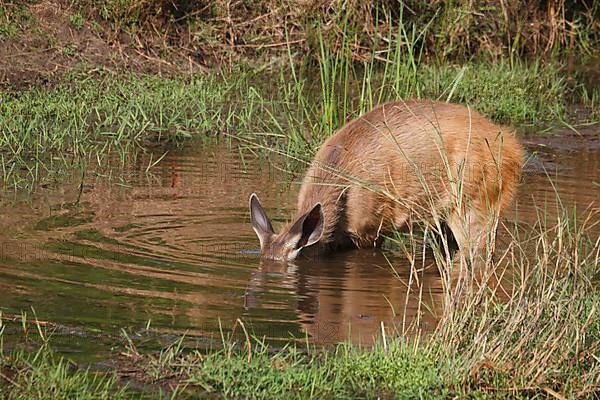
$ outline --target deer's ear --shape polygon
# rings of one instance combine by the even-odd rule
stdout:
[[[265,212],[256,194],[252,193],[250,197],[249,204],[252,227],[259,239],[262,250],[266,244],[267,244],[274,233],[273,228],[270,221]]]
[[[314,244],[320,240],[323,233],[324,225],[324,217],[321,204],[317,203],[312,209],[298,219],[292,226],[289,232],[289,236],[291,241],[290,245],[295,249],[301,250],[300,249]]]

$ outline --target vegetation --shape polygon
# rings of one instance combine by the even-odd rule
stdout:
[[[496,121],[519,126],[545,127],[554,124],[596,123],[600,115],[598,88],[572,73],[561,60],[570,56],[597,57],[599,0],[527,1],[523,10],[518,2],[433,1],[301,1],[207,2],[126,0],[57,2],[64,19],[41,25],[43,1],[0,3],[0,61],[0,164],[3,189],[33,189],[54,173],[73,170],[80,163],[106,164],[110,157],[120,160],[150,147],[180,144],[185,140],[224,137],[258,149],[283,153],[291,159],[307,160],[319,144],[346,121],[378,103],[396,98],[425,97],[468,104]],[[534,227],[508,227],[513,239],[497,254],[484,257],[481,276],[462,276],[440,248],[434,250],[445,285],[444,312],[435,333],[423,338],[419,332],[389,332],[371,349],[342,344],[328,350],[293,344],[277,350],[251,335],[224,337],[222,349],[186,349],[178,342],[157,354],[141,354],[129,343],[120,362],[107,371],[81,369],[51,350],[51,333],[37,326],[41,344],[37,350],[2,344],[3,328],[0,323],[0,398],[115,398],[181,396],[340,398],[389,396],[435,398],[461,397],[482,398],[546,397],[591,398],[598,393],[600,334],[598,272],[600,245],[597,209],[582,219],[559,207],[559,216],[551,223],[542,209]],[[100,56],[88,54],[72,37],[98,39]],[[417,242],[401,240],[398,244],[410,255],[419,250]],[[44,65],[50,54],[60,58],[69,68]],[[575,102],[583,105],[583,116],[572,113],[569,106]],[[12,59],[13,46],[33,46]],[[46,25],[68,27],[69,35],[48,29]],[[20,59],[34,63],[35,68],[19,69]]]
[[[299,0],[216,1],[146,0],[59,0],[55,1],[0,1],[0,40],[10,56],[0,63],[8,69],[7,79],[0,74],[0,84],[21,87],[53,81],[74,69],[94,70],[101,67],[118,73],[130,69],[174,76],[208,71],[212,68],[230,70],[241,64],[250,64],[259,69],[266,65],[279,63],[292,51],[295,63],[317,61],[322,54],[322,42],[327,43],[335,57],[343,57],[354,63],[362,63],[374,59],[384,62],[392,60],[397,45],[408,46],[407,56],[435,65],[504,60],[512,64],[521,60],[562,60],[571,56],[578,63],[598,56],[599,28],[597,16],[600,9],[599,0],[530,0],[526,2],[485,1],[435,1],[431,2],[387,0],[368,2],[353,0]],[[62,62],[47,65],[44,61],[51,57]],[[21,75],[9,71],[20,64]],[[15,66],[15,55],[21,56]]]
[[[349,119],[382,101],[396,98],[429,97],[452,101],[465,102],[492,118],[505,123],[540,125],[554,120],[567,118],[564,92],[568,90],[565,80],[559,77],[554,66],[493,64],[467,64],[460,68],[451,66],[424,66],[417,69],[411,64],[380,70],[374,68],[372,64],[356,67],[339,58],[324,53],[319,66],[321,81],[311,85],[308,77],[315,72],[290,66],[269,73],[276,87],[264,84],[264,75],[259,78],[255,72],[241,70],[220,76],[197,75],[192,78],[167,78],[131,74],[115,79],[107,74],[89,78],[74,73],[52,89],[35,89],[4,94],[0,107],[0,124],[3,128],[0,138],[0,164],[5,188],[30,187],[62,167],[91,159],[98,162],[111,152],[121,157],[154,144],[180,143],[187,138],[208,139],[219,136],[234,136],[255,145],[277,148],[291,155],[297,155],[316,148],[322,140]],[[286,79],[291,70],[295,80]]]
[[[135,34],[149,26],[162,31],[169,40],[186,46],[191,54],[212,55],[222,61],[231,61],[231,57],[255,57],[259,51],[283,51],[288,43],[308,53],[318,54],[320,33],[340,53],[348,43],[353,60],[366,60],[373,52],[380,54],[388,48],[387,40],[399,34],[399,27],[404,26],[408,32],[423,30],[420,41],[427,57],[438,62],[475,57],[489,57],[493,58],[548,55],[559,52],[591,53],[593,44],[598,40],[598,21],[594,17],[600,9],[600,3],[596,0],[566,1],[560,0],[545,2],[538,0],[510,4],[502,1],[438,1],[432,2],[387,0],[375,2],[364,2],[355,0],[331,1],[302,0],[297,2],[260,0],[252,2],[205,1],[195,2],[183,1],[113,0],[107,1],[77,0],[72,2],[74,8],[84,10],[91,18],[97,15],[110,26],[109,33],[126,32]],[[182,32],[190,32],[194,35],[185,39]]]
[[[19,38],[25,43],[47,43],[46,47],[25,50],[22,57],[34,67],[9,66],[17,59],[6,59],[8,89],[0,97],[0,161],[3,188],[32,188],[55,173],[90,160],[101,162],[110,153],[119,153],[119,158],[158,143],[180,143],[183,138],[203,138],[228,135],[243,139],[245,143],[280,150],[294,158],[309,155],[328,136],[349,119],[384,101],[401,98],[424,97],[466,103],[501,123],[539,127],[551,123],[595,122],[599,113],[597,88],[574,81],[556,57],[544,62],[538,55],[578,51],[594,56],[595,20],[591,17],[600,4],[595,0],[576,2],[572,8],[563,1],[529,4],[525,14],[501,2],[483,5],[470,2],[403,3],[400,7],[390,0],[370,6],[356,1],[319,3],[307,1],[299,9],[285,2],[240,4],[231,9],[227,3],[151,2],[136,0],[99,2],[85,0],[70,2],[64,19],[43,25],[70,27],[71,35],[99,35],[102,40],[113,41],[119,31],[146,37],[150,26],[172,38],[184,27],[192,39],[184,48],[211,48],[211,40],[227,45],[230,66],[209,74],[195,73],[193,58],[186,56],[192,72],[165,67],[168,76],[114,71],[114,60],[134,51],[162,66],[177,64],[172,45],[163,54],[171,61],[164,61],[158,52],[147,56],[136,49],[118,48],[120,56],[101,46],[95,51],[111,53],[104,58],[85,56],[76,40],[65,39],[61,31],[45,31],[38,21],[45,2],[0,4],[0,32],[7,46],[16,46]],[[10,74],[11,69],[40,70],[45,83],[54,72],[45,71],[45,56],[57,50],[70,68],[49,86],[35,85],[27,90],[15,90],[18,77],[29,73]],[[268,41],[275,44],[280,58],[263,58],[271,50],[257,51]],[[584,105],[584,116],[571,114],[568,105],[574,101]],[[254,47],[256,54],[240,63],[239,55]],[[251,25],[240,21],[241,15],[255,17]],[[227,58],[222,51],[212,51],[218,59]],[[522,58],[528,51],[536,56],[527,61]],[[40,57],[27,61],[30,54],[40,53]]]
[[[122,387],[118,387],[115,375],[110,376],[91,373],[85,370],[78,370],[75,365],[45,349],[41,349],[34,353],[17,352],[8,357],[2,357],[0,364],[0,399],[54,399],[58,398],[89,399],[129,399],[133,397]]]

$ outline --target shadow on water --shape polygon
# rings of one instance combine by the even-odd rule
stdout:
[[[259,244],[250,227],[247,206],[248,194],[257,191],[277,226],[286,220],[294,208],[298,180],[272,165],[223,145],[191,146],[171,151],[149,175],[146,170],[149,160],[142,158],[126,166],[120,181],[89,172],[79,199],[79,180],[50,189],[41,189],[28,201],[4,206],[0,214],[0,308],[5,316],[35,309],[38,318],[55,323],[55,348],[79,357],[103,357],[120,339],[121,328],[144,343],[149,335],[162,346],[184,332],[208,345],[221,337],[220,331],[229,332],[239,317],[254,335],[276,342],[308,339],[320,345],[349,339],[367,344],[380,334],[382,320],[387,329],[402,330],[418,322],[422,331],[434,329],[443,298],[440,274],[430,261],[420,275],[421,303],[415,290],[407,291],[410,268],[405,257],[386,251],[352,251],[317,259],[301,259],[294,265],[261,263],[256,249]],[[597,127],[580,137],[524,138],[531,155],[517,202],[507,217],[525,225],[534,223],[540,208],[551,215],[556,209],[556,190],[565,206],[596,207],[600,192],[600,142]]]

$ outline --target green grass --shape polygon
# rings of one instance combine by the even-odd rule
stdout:
[[[34,17],[29,11],[25,5],[1,2],[0,7],[0,40],[5,40],[17,37],[22,32],[33,25],[35,21]]]
[[[77,145],[93,144],[103,138],[111,139],[116,142],[135,142],[149,137],[166,138],[190,137],[192,133],[203,134],[215,133],[223,115],[220,108],[224,103],[224,97],[227,92],[226,83],[210,78],[199,76],[188,82],[179,79],[127,76],[116,78],[107,75],[100,79],[78,80],[82,77],[68,79],[57,87],[48,91],[41,89],[10,94],[2,102],[4,134],[2,146],[10,148],[23,148],[34,152],[68,148],[75,152],[85,148]]]
[[[34,353],[26,353],[18,350],[8,355],[0,356],[0,399],[87,399],[91,400],[100,399],[129,399],[139,397],[130,392],[118,382],[116,373],[100,374],[80,369],[74,364],[55,354],[50,350],[43,347]]]
[[[34,353],[18,351],[3,354],[0,360],[0,398],[7,399],[83,398],[87,399],[136,398],[140,395],[127,388],[126,380],[119,381],[117,377],[120,372],[143,386],[147,398],[159,398],[158,393],[170,385],[172,398],[213,394],[225,398],[375,398],[380,394],[391,393],[400,398],[444,398],[452,383],[442,380],[440,364],[432,358],[432,353],[418,350],[403,341],[393,341],[385,348],[379,345],[372,349],[360,349],[347,344],[339,345],[332,351],[307,350],[292,346],[276,350],[257,340],[250,353],[238,350],[235,340],[224,341],[225,349],[208,352],[202,351],[187,351],[176,344],[155,355],[128,354],[133,358],[131,365],[125,362],[123,372],[118,369],[101,372],[79,369],[68,361],[44,347]]]
[[[583,85],[580,89],[579,101],[580,101],[584,108],[585,116],[591,121],[600,121],[600,87],[595,87],[588,90]]]
[[[113,76],[106,73],[90,78],[73,73],[55,88],[3,93],[0,105],[0,162],[4,188],[30,187],[53,172],[85,160],[99,161],[111,152],[122,159],[151,145],[181,142],[191,138],[205,140],[226,136],[240,138],[249,143],[307,159],[323,140],[347,121],[380,102],[399,98],[428,97],[466,103],[497,121],[519,125],[537,125],[567,119],[564,94],[569,90],[557,66],[540,64],[472,63],[461,67],[405,64],[393,70],[377,63],[355,65],[328,56],[324,49],[323,59],[317,68],[322,80],[309,79],[315,75],[315,67],[290,65],[278,71],[260,73],[241,70],[222,75],[198,75],[191,78],[172,78],[138,75]],[[587,104],[595,104],[595,96]]]
[[[190,80],[131,75],[118,77],[105,75],[100,78],[83,79],[79,76],[69,79],[49,90],[39,89],[3,94],[0,106],[0,124],[2,128],[0,139],[0,152],[4,187],[18,187],[30,185],[48,172],[81,160],[94,159],[98,160],[110,153],[119,154],[122,159],[145,146],[165,142],[177,142],[193,136],[208,139],[227,132],[234,122],[225,100],[228,93],[233,90],[228,82],[214,77],[198,76]]]
[[[231,342],[226,349],[208,353],[194,352],[187,354],[176,352],[165,366],[156,367],[165,360],[151,359],[155,380],[174,374],[183,378],[188,391],[204,391],[228,398],[351,398],[360,397],[373,398],[382,393],[395,393],[398,397],[419,399],[419,395],[440,396],[445,392],[437,363],[426,353],[416,352],[400,342],[395,342],[385,349],[380,346],[370,350],[355,348],[349,345],[339,345],[332,351],[307,351],[291,346],[274,352],[267,346],[258,341],[250,353],[235,351]],[[169,364],[178,366],[173,369]]]
[[[577,83],[569,83],[559,63],[535,61],[470,61],[460,65],[440,64],[425,61],[425,38],[433,28],[434,18],[419,26],[404,21],[400,14],[396,27],[379,40],[387,45],[381,50],[373,50],[358,61],[354,59],[355,33],[348,15],[339,22],[343,40],[328,41],[329,30],[317,25],[313,33],[318,51],[316,62],[311,58],[301,59],[292,46],[287,45],[287,58],[283,64],[239,67],[228,72],[170,78],[135,74],[114,75],[105,71],[91,76],[73,71],[51,89],[39,88],[23,91],[5,92],[0,100],[0,162],[3,188],[34,187],[40,180],[72,165],[92,160],[100,165],[107,154],[116,152],[121,160],[150,145],[181,142],[189,138],[235,137],[252,146],[281,152],[293,159],[308,160],[320,143],[346,122],[382,102],[403,98],[431,98],[465,103],[496,121],[514,125],[538,126],[558,121],[570,121],[565,98],[573,92],[579,93],[584,106],[590,108],[592,119],[597,113],[597,95],[578,88]],[[129,0],[108,2],[105,7],[142,6],[147,3]],[[75,18],[70,23],[80,25],[81,19]]]
[[[84,18],[80,12],[77,12],[69,16],[69,21],[72,27],[78,30],[82,29],[85,23],[85,19]]]
[[[512,65],[502,61],[494,64],[485,62],[468,64],[458,67],[437,68],[433,67],[425,67],[419,76],[419,80],[424,86],[422,93],[443,100],[468,104],[482,113],[499,122],[519,126],[526,125],[539,127],[565,117],[567,104],[564,97],[569,90],[558,66],[552,64],[544,66],[537,62],[526,64],[520,62]]]
[[[2,2],[0,5],[0,41],[6,40],[17,36],[27,28],[33,25],[34,21],[34,17],[33,16],[24,4],[15,4]]]

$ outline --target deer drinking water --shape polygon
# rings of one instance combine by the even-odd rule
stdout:
[[[262,258],[291,262],[302,252],[318,252],[350,247],[365,248],[380,245],[383,236],[418,219],[429,221],[439,219],[448,227],[461,251],[480,250],[495,231],[494,222],[514,197],[523,163],[523,151],[512,130],[495,124],[474,111],[461,105],[425,100],[408,100],[384,104],[349,122],[323,143],[307,171],[299,193],[297,211],[289,224],[277,235],[256,195],[250,197],[251,224],[259,239]]]

